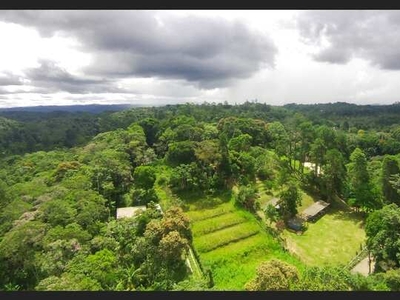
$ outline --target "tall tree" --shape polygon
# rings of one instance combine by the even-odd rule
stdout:
[[[366,157],[364,153],[360,148],[356,148],[352,153],[350,157],[350,161],[351,161],[348,165],[348,172],[350,180],[352,198],[351,196],[349,200],[351,205],[359,209],[363,209],[369,211],[379,208],[381,204],[380,200],[374,192],[373,188],[370,182],[370,178],[367,167],[367,161]]]
[[[325,145],[323,140],[320,138],[316,138],[312,144],[311,143],[310,151],[310,155],[314,164],[314,175],[316,176],[320,176],[319,171],[325,160],[325,154],[327,149]]]
[[[281,122],[277,121],[267,124],[267,132],[270,137],[272,146],[275,150],[276,152],[279,156],[288,155],[289,149],[289,137],[287,132],[285,128]]]
[[[400,205],[400,195],[397,190],[390,181],[393,179],[393,175],[400,174],[400,169],[398,161],[395,156],[387,155],[383,158],[382,169],[382,190],[385,203],[395,203]]]
[[[236,203],[243,207],[244,207],[249,210],[253,210],[256,197],[257,197],[257,191],[254,187],[249,184],[250,185],[244,186],[240,186],[237,194],[235,198]]]
[[[179,165],[180,164],[189,164],[192,162],[196,161],[195,152],[195,146],[194,142],[188,141],[184,141],[180,142],[176,142],[169,144],[168,152],[167,152],[166,156],[166,160],[170,165],[175,166]]]
[[[346,176],[346,170],[343,156],[339,150],[335,149],[329,149],[326,154],[326,164],[323,170],[322,178],[324,179],[326,192],[328,198],[332,197],[332,194],[335,194],[339,196],[342,196],[344,192]]]
[[[255,278],[246,283],[245,288],[248,291],[286,291],[290,290],[291,285],[297,281],[299,277],[298,271],[295,267],[284,262],[276,259],[271,260],[266,262],[262,262],[257,268],[257,273]]]
[[[283,189],[279,195],[280,198],[278,202],[279,206],[279,210],[283,219],[286,221],[293,217],[298,213],[297,208],[301,203],[301,196],[300,192],[298,188],[294,183],[290,182],[289,182],[285,188]]]
[[[375,211],[370,214],[366,220],[366,226],[365,226],[367,241],[366,243],[368,248],[371,252],[376,262],[375,271],[386,271],[393,268],[400,268],[400,233],[399,229],[400,223],[400,209],[396,204],[392,203],[383,207],[383,208]]]
[[[133,175],[134,183],[136,187],[144,189],[149,189],[153,188],[156,178],[156,170],[151,166],[140,166],[136,167],[134,172]]]
[[[5,280],[19,285],[24,289],[28,290],[33,288],[36,285],[39,278],[38,273],[39,269],[37,263],[33,258],[36,251],[41,251],[42,249],[41,242],[46,230],[47,225],[39,221],[28,221],[18,226],[14,227],[4,235],[0,243],[0,262],[4,262],[3,266],[7,271],[7,278],[1,278],[0,281]]]
[[[153,146],[157,139],[156,138],[159,128],[159,122],[157,119],[153,118],[145,118],[138,123],[143,129],[146,136],[146,141],[149,146]]]

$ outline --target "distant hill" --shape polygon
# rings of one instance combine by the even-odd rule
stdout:
[[[0,112],[47,112],[85,112],[97,114],[106,111],[119,111],[135,107],[139,107],[142,105],[122,104],[103,105],[95,104],[88,105],[78,105],[56,106],[40,106],[22,107],[0,108]]]

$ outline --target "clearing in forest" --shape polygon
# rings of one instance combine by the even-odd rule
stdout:
[[[314,223],[309,222],[307,230],[301,235],[285,230],[282,235],[286,241],[287,246],[289,250],[299,257],[302,261],[308,265],[322,266],[323,265],[345,265],[361,250],[361,246],[365,241],[365,232],[363,226],[363,220],[359,216],[352,212],[329,208],[326,214],[324,215]]]
[[[244,291],[244,285],[256,276],[256,268],[262,262],[274,258],[285,261],[298,267],[299,271],[305,266],[288,252],[283,250],[282,246],[276,238],[267,233],[262,222],[258,220],[252,213],[236,207],[234,203],[233,195],[228,193],[213,197],[190,194],[173,194],[167,185],[161,183],[160,178],[168,179],[170,170],[160,168],[159,176],[155,188],[160,199],[160,203],[164,210],[173,205],[181,206],[190,220],[193,234],[193,245],[204,271],[211,270],[214,283],[214,289],[219,290]]]
[[[328,208],[327,213],[321,217],[314,223],[310,222],[307,223],[308,229],[301,235],[285,230],[282,235],[286,242],[286,247],[303,262],[308,265],[345,265],[361,250],[361,246],[365,241],[365,232],[363,226],[363,219],[355,213],[347,210],[341,210],[332,208]],[[259,200],[261,208],[279,193],[274,191],[273,195],[267,193],[262,182],[258,180],[257,185],[259,192]],[[302,199],[301,204],[298,208],[299,214],[316,201],[316,200],[302,190]],[[265,222],[265,216],[262,210],[258,210],[258,214]],[[265,224],[269,224],[268,220]]]

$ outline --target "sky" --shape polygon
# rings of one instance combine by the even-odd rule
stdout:
[[[45,105],[114,104],[160,105],[182,103],[217,103],[226,102],[236,104],[251,100],[272,105],[345,102],[359,104],[391,104],[400,101],[400,11],[395,10],[29,10],[0,10],[0,107],[11,107]]]

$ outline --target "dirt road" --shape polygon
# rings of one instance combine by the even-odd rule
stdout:
[[[351,272],[355,273],[359,273],[365,276],[368,276],[369,274],[369,267],[368,265],[369,261],[368,257],[366,257],[357,264],[351,271]],[[372,260],[371,265],[371,273],[372,273],[374,269],[375,262],[376,261]]]

